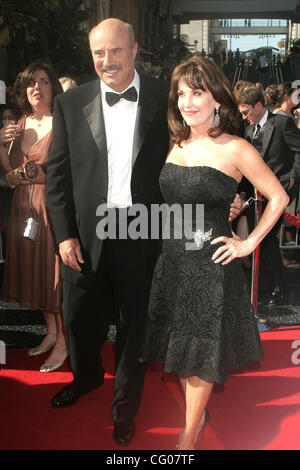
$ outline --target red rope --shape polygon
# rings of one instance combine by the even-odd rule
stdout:
[[[289,213],[285,211],[284,210],[283,215],[284,219],[290,224],[298,228],[300,228],[300,217],[298,217]]]

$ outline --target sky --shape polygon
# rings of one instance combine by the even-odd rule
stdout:
[[[268,38],[257,35],[238,36],[239,38],[232,36],[231,41],[231,50],[235,51],[238,47],[242,51],[246,51],[253,48],[263,47],[270,46],[278,48],[278,42],[285,39],[285,35],[282,34],[278,35],[269,35]],[[245,21],[251,21],[251,26],[257,26],[261,27],[266,26],[280,26],[284,27],[287,23],[286,20],[272,19],[253,19],[249,20],[241,19],[234,19],[230,20],[226,20],[227,24],[231,24],[233,26],[245,26]],[[221,39],[227,39],[228,43],[228,49],[230,49],[230,39],[224,35]],[[245,32],[247,31],[247,27],[245,27]]]

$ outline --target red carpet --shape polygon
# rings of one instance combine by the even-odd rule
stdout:
[[[300,327],[280,329],[261,333],[265,355],[264,361],[250,368],[232,372],[225,386],[215,388],[209,404],[211,418],[203,443],[203,448],[207,450],[255,450],[300,450]],[[112,425],[110,413],[110,406],[113,396],[112,390],[113,382],[113,345],[106,342],[103,356],[107,372],[105,383],[102,387],[81,398],[74,406],[65,409],[55,410],[50,407],[51,398],[63,385],[72,379],[67,363],[61,371],[48,374],[39,373],[39,368],[44,358],[28,358],[25,350],[8,350],[7,355],[7,365],[0,372],[0,450],[112,450],[119,449],[111,439]],[[184,422],[182,395],[175,376],[163,374],[161,365],[150,365],[147,375],[142,404],[136,421],[137,433],[132,443],[126,450],[171,450],[175,448],[177,436]]]

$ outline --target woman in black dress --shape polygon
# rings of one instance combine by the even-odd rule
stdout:
[[[288,197],[281,185],[252,145],[236,135],[239,124],[239,112],[229,83],[219,67],[208,59],[194,57],[176,68],[172,76],[168,115],[174,143],[160,177],[161,191],[169,207],[181,206],[183,215],[181,220],[182,236],[178,236],[179,226],[174,217],[169,238],[165,237],[154,275],[149,307],[149,313],[142,356],[143,360],[165,362],[165,372],[173,372],[179,376],[185,396],[186,408],[186,424],[179,436],[177,449],[195,449],[198,437],[208,419],[207,405],[214,383],[225,383],[229,368],[238,368],[253,360],[260,360],[263,356],[260,339],[250,302],[240,258],[249,255],[257,246],[275,223],[288,203]],[[229,209],[243,175],[270,201],[259,223],[246,240],[242,240],[233,233],[228,219]],[[184,220],[186,204],[193,209],[191,220]],[[204,210],[204,219],[202,225],[196,210],[197,206]],[[182,230],[191,222],[192,232]]]

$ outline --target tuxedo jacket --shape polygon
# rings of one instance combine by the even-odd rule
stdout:
[[[295,183],[300,183],[300,131],[296,126],[292,118],[278,114],[268,113],[268,117],[264,127],[263,136],[263,142],[261,155],[265,162],[277,177],[286,191],[289,185],[290,179],[294,179]],[[251,142],[255,129],[255,125],[246,127],[245,134],[245,138]]]
[[[96,214],[98,206],[106,203],[108,187],[108,156],[100,87],[100,80],[98,79],[55,97],[53,116],[53,132],[48,164],[46,184],[48,205],[55,232],[57,244],[69,238],[79,238],[84,261],[81,274],[62,264],[62,277],[72,283],[84,286],[93,281],[98,266],[103,242],[96,236],[96,226],[100,219]],[[140,90],[133,145],[131,186],[132,202],[147,205],[162,203],[162,198],[159,186],[159,176],[167,155],[169,144],[169,134],[167,122],[167,103],[169,86],[167,82],[158,80],[147,76],[140,76]],[[145,240],[143,252],[152,267],[156,241]]]

